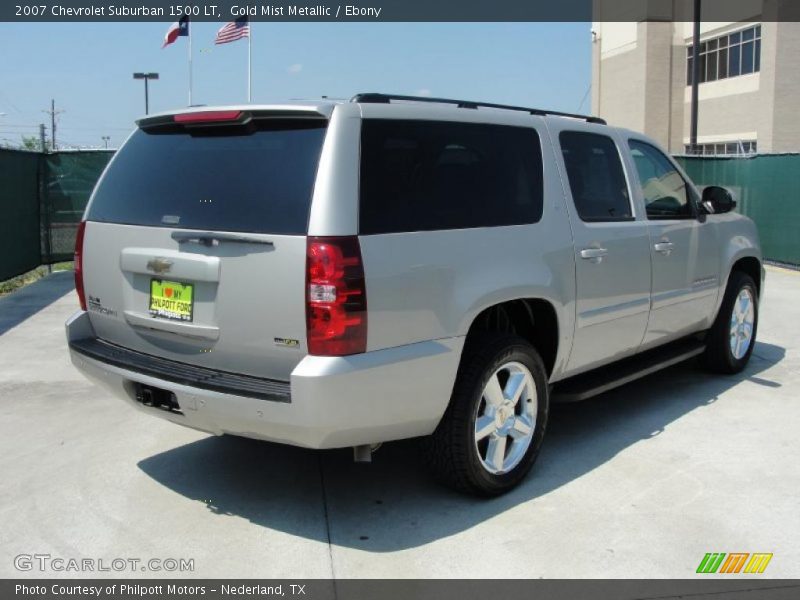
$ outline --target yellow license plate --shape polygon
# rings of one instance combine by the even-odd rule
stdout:
[[[192,321],[193,315],[193,284],[182,283],[156,279],[151,280],[149,311],[151,315],[158,317],[183,321]]]

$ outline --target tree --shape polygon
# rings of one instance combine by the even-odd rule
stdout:
[[[21,135],[21,143],[19,148],[23,150],[34,151],[41,151],[41,142],[39,138],[35,136],[29,136]],[[45,144],[45,150],[48,151],[50,150],[50,141],[46,139]]]

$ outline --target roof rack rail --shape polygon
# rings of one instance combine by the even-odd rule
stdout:
[[[401,101],[446,104],[455,105],[459,108],[476,109],[480,107],[500,109],[524,112],[539,116],[558,116],[584,120],[590,123],[606,125],[606,121],[600,117],[549,110],[491,103],[421,96],[400,95],[376,93],[360,93],[353,96],[349,101],[356,103],[380,103],[387,104],[394,100]]]

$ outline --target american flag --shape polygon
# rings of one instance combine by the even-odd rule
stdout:
[[[225,24],[217,33],[215,41],[215,44],[223,44],[235,41],[244,38],[249,37],[249,29],[248,16],[238,18],[234,21]]]

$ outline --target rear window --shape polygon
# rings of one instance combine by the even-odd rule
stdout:
[[[161,227],[284,234],[304,234],[307,230],[311,197],[327,121],[321,120],[269,121],[256,127],[212,127],[179,131],[137,130],[119,152],[97,189],[87,215],[87,220]]]
[[[360,209],[360,234],[373,234],[513,225],[535,223],[541,218],[543,202],[542,161],[539,137],[535,129],[509,126],[444,122],[372,119],[362,122]]]

